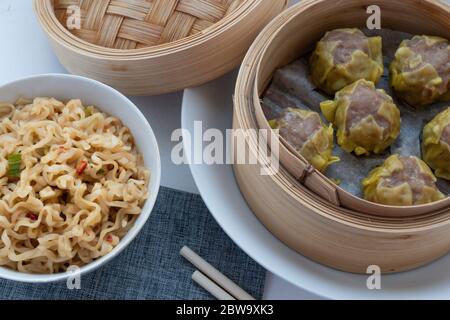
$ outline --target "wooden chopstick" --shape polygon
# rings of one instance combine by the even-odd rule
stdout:
[[[186,259],[193,264],[196,268],[213,281],[232,296],[238,300],[256,300],[253,297],[241,288],[231,280],[199,256],[196,253],[186,246],[181,249],[180,254]]]
[[[193,273],[192,277],[193,281],[200,285],[202,287],[212,295],[219,300],[229,301],[236,300],[233,296],[230,295],[224,290],[210,279],[204,275],[204,274],[197,270]]]

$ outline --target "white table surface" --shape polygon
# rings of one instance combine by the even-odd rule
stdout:
[[[2,50],[0,50],[0,85],[22,77],[38,74],[49,73],[68,73],[65,69],[60,65],[36,19],[32,7],[32,0],[0,0],[0,39],[2,39]],[[145,115],[154,131],[160,147],[162,164],[162,185],[168,187],[194,193],[199,193],[187,165],[177,166],[172,163],[170,156],[173,145],[170,139],[172,131],[180,127],[182,92],[152,97],[130,97]],[[313,299],[317,297],[288,283],[273,275],[267,274],[264,299]]]

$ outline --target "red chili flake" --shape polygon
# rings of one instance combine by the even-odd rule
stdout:
[[[82,175],[84,171],[87,167],[88,166],[88,162],[86,160],[82,160],[79,164],[76,170],[77,175]]]
[[[107,242],[112,243],[113,242],[113,238],[111,234],[109,234],[108,236],[107,234],[106,240]]]
[[[37,221],[38,217],[37,215],[31,212],[30,212],[28,213],[27,213],[26,217],[31,220],[33,221]]]

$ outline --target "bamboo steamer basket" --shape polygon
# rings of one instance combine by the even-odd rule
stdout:
[[[306,160],[281,141],[279,159],[282,167],[271,175],[260,175],[261,168],[270,168],[269,159],[259,157],[258,136],[246,134],[243,137],[246,156],[259,158],[259,164],[237,164],[237,158],[234,166],[235,176],[243,194],[252,210],[267,228],[285,244],[316,261],[340,270],[365,274],[369,265],[379,265],[383,273],[400,272],[418,267],[437,259],[450,251],[450,208],[448,200],[426,206],[405,207],[401,208],[375,205],[347,195],[330,181],[307,164]],[[450,10],[447,4],[433,0],[385,1],[377,0],[345,0],[337,2],[322,0],[305,0],[282,13],[267,26],[255,41],[245,58],[238,77],[234,99],[234,110],[233,129],[240,130],[270,129],[261,108],[260,98],[276,69],[287,64],[310,50],[326,31],[340,27],[365,27],[367,17],[366,8],[373,4],[381,7],[383,27],[418,34],[433,34],[450,38]],[[239,154],[238,145],[233,144],[234,155]],[[266,143],[272,145],[269,138]]]
[[[176,91],[208,82],[230,71],[242,61],[246,51],[260,30],[275,16],[285,8],[287,0],[94,0],[34,0],[35,11],[41,25],[46,33],[57,56],[69,72],[99,80],[129,95],[153,95]],[[74,5],[80,8],[81,28],[69,31],[64,23],[69,15],[66,10]]]

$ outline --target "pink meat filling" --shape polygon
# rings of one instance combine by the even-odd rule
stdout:
[[[443,42],[437,43],[431,46],[427,45],[427,44],[424,38],[413,38],[407,42],[407,46],[415,53],[422,56],[423,63],[419,65],[412,69],[408,69],[404,71],[414,71],[423,67],[427,63],[432,65],[443,80],[443,83],[441,87],[441,93],[445,93],[447,91],[448,85],[450,81],[450,57],[449,42]]]
[[[369,51],[368,38],[361,32],[350,33],[339,30],[334,30],[327,33],[323,39],[323,41],[328,42],[339,42],[333,52],[334,63],[338,65],[347,63],[351,61],[353,53],[358,50],[362,51],[368,55],[369,55]]]
[[[389,121],[384,117],[378,114],[378,111],[381,105],[389,99],[384,94],[369,87],[363,84],[360,84],[355,88],[353,93],[350,98],[350,105],[347,112],[346,127],[347,131],[360,123],[364,119],[370,115],[374,116],[375,120],[384,130],[385,137],[389,132],[391,125]]]
[[[444,129],[441,136],[441,141],[445,142],[446,144],[450,146],[450,125],[447,125]]]
[[[404,166],[403,170],[396,171],[389,177],[384,178],[383,186],[388,187],[396,187],[405,183],[407,183],[410,185],[413,195],[413,199],[414,203],[418,198],[419,199],[423,191],[424,187],[428,186],[434,188],[436,187],[434,182],[432,176],[422,173],[418,164],[416,160],[412,157],[399,157],[400,160]]]
[[[321,121],[319,115],[315,114],[303,119],[295,112],[285,112],[283,116],[280,120],[281,123],[280,134],[289,144],[296,148],[301,149],[310,138],[318,131],[322,128]]]

